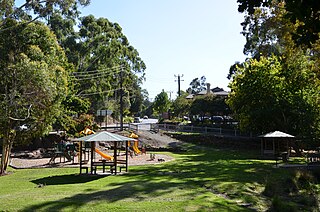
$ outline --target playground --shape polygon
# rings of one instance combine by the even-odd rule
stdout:
[[[77,167],[80,165],[79,164],[66,161],[60,163],[59,158],[55,158],[56,163],[49,163],[50,159],[51,158],[37,158],[37,159],[18,157],[13,157],[11,161],[11,166],[18,169],[30,168],[34,168],[65,167]],[[173,160],[174,160],[174,158],[166,154],[156,153],[151,153],[156,155],[154,160],[150,160],[150,153],[146,153],[148,154],[135,155],[131,158],[130,156],[128,162],[129,162],[129,166],[146,165],[153,165],[163,163],[163,159],[167,162]],[[98,153],[95,157],[99,157]],[[160,159],[160,161],[157,160]]]
[[[44,154],[45,150],[41,149],[30,151],[19,152],[14,154],[11,160],[10,166],[17,169],[34,168],[66,167],[79,167],[79,142],[63,141],[56,143],[55,148]],[[133,136],[138,140],[128,142],[128,166],[147,165],[159,164],[173,160],[174,158],[166,154],[159,152],[149,151],[144,148],[148,145],[151,149],[165,148],[167,146],[177,142],[175,139],[171,139],[164,136],[148,134],[144,133],[144,137],[139,142],[137,135],[129,134],[128,137]],[[94,158],[98,161],[113,161],[113,156],[114,152],[110,142],[97,142],[96,146],[94,149]],[[121,161],[125,160],[126,156],[125,145],[123,144],[117,152],[118,158]],[[83,147],[83,157],[90,158],[90,146]],[[162,138],[162,143],[157,141]],[[86,134],[90,134],[90,131],[86,131]]]

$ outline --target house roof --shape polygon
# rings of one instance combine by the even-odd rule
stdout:
[[[208,93],[207,90],[203,90],[198,93],[195,95],[206,95]],[[213,93],[210,89],[210,93],[213,94]]]
[[[217,92],[213,92],[214,95],[221,96],[228,96],[229,94],[229,92],[227,91],[219,91]]]

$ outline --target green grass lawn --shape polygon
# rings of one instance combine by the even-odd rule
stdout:
[[[154,165],[130,167],[129,173],[115,176],[100,176],[78,175],[79,170],[74,168],[55,168],[15,170],[9,169],[13,174],[0,177],[0,211],[249,211],[253,210],[264,211],[274,205],[292,210],[304,208],[308,211],[315,208],[314,202],[308,202],[310,195],[317,196],[319,189],[319,184],[309,184],[310,188],[297,186],[300,179],[309,179],[307,175],[303,178],[301,173],[297,178],[297,172],[291,169],[273,168],[275,161],[265,160],[258,160],[256,154],[251,152],[220,150],[209,148],[194,148],[190,151],[177,154],[170,153],[176,160],[158,165]],[[283,183],[292,182],[299,190],[287,191],[279,188]],[[40,183],[46,186],[39,187]],[[304,188],[305,193],[300,192]]]

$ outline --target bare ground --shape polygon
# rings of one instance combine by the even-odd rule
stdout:
[[[161,132],[156,133],[148,131],[139,131],[139,144],[140,150],[142,146],[146,148],[146,154],[133,155],[133,157],[129,157],[129,165],[136,165],[157,164],[173,160],[173,158],[167,155],[156,153],[154,159],[151,158],[150,150],[170,150],[178,148],[184,143],[177,140],[161,133]],[[34,168],[57,167],[78,167],[77,161],[77,157],[75,158],[74,163],[70,162],[63,158],[62,158],[60,163],[60,158],[56,158],[54,162],[49,164],[51,157],[44,154],[45,151],[41,149],[30,152],[18,152],[12,155],[10,166],[17,169],[26,168]],[[99,155],[96,155],[96,158],[99,158]]]

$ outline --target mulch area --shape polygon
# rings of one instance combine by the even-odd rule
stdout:
[[[74,159],[75,163],[69,162],[68,163],[66,159],[62,158],[60,163],[60,158],[55,158],[55,163],[50,163],[49,165],[50,158],[35,158],[35,159],[16,157],[12,157],[14,158],[11,158],[10,166],[17,169],[32,168],[40,168],[61,167],[79,167],[79,164],[76,163],[78,162],[77,158]],[[129,162],[129,166],[138,165],[146,165],[159,164],[161,163],[170,161],[174,159],[174,158],[164,154],[155,154],[155,157],[152,161],[150,153],[145,153],[147,154],[140,154],[136,156],[134,155],[131,159],[130,155],[128,158],[129,158],[128,164]],[[120,156],[119,159],[124,159],[125,156]],[[96,158],[99,159],[99,155],[96,155]]]

